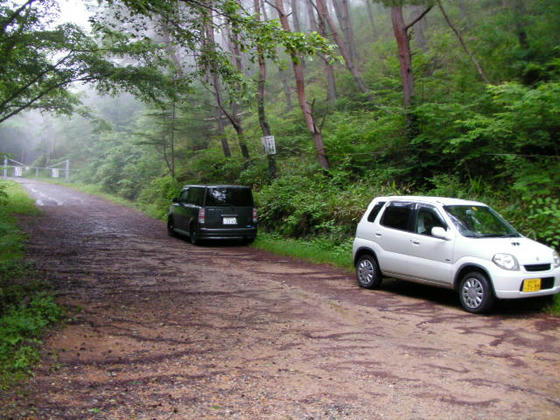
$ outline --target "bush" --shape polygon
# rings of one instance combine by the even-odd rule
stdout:
[[[32,200],[24,193],[22,187],[14,182],[9,182],[4,188],[6,192],[4,204],[0,206],[0,388],[5,388],[14,380],[18,378],[32,366],[39,358],[39,354],[37,346],[41,332],[48,325],[58,320],[63,315],[63,311],[54,301],[53,297],[44,293],[45,285],[36,280],[31,267],[23,261],[23,242],[25,237],[17,227],[16,222],[12,214],[32,214],[37,212]]]
[[[332,175],[316,174],[312,176],[297,175],[285,176],[276,180],[269,185],[264,187],[256,196],[259,209],[259,217],[260,223],[266,230],[275,231],[283,235],[297,237],[304,237],[312,235],[320,235],[328,237],[330,241],[340,242],[345,240],[354,233],[357,223],[371,199],[377,195],[396,194],[403,192],[394,185],[383,185],[376,181],[368,182],[350,183],[346,174],[333,171]]]
[[[181,184],[169,176],[168,177],[156,178],[151,181],[148,186],[141,190],[137,201],[145,208],[147,213],[154,217],[161,219],[165,217],[171,201],[173,198],[178,196],[181,190]]]

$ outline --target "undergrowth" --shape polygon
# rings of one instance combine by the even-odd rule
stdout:
[[[24,261],[24,244],[25,236],[17,226],[14,215],[38,215],[39,211],[34,205],[33,201],[25,193],[20,185],[14,182],[0,181],[1,198],[0,203],[0,389],[5,389],[28,373],[39,359],[40,337],[45,328],[63,317],[64,310],[54,302],[53,297],[48,294],[46,285],[38,280],[31,266]]]

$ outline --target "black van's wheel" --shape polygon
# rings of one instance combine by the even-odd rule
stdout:
[[[461,304],[466,311],[473,313],[484,313],[489,311],[495,303],[495,298],[488,278],[483,274],[474,270],[464,275],[461,281],[459,289],[459,295]]]
[[[196,245],[200,243],[199,234],[197,229],[195,225],[193,224],[191,224],[189,232],[189,236],[191,244]]]
[[[167,232],[170,237],[176,236],[174,224],[173,219],[172,217],[168,217],[167,226]]]
[[[373,256],[369,254],[365,254],[360,256],[356,264],[356,276],[359,286],[370,289],[378,288],[381,284],[382,280],[382,276],[377,262]]]

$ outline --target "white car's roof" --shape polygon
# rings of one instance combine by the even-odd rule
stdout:
[[[442,197],[424,196],[384,196],[380,197],[376,197],[375,200],[378,201],[408,201],[431,204],[436,205],[465,205],[486,206],[486,204],[479,202],[470,200],[466,200],[457,198]]]

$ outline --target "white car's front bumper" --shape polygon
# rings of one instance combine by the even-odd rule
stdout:
[[[517,272],[502,270],[498,270],[491,273],[492,280],[496,297],[502,299],[514,299],[550,295],[560,293],[560,267],[542,272],[537,272],[517,271]],[[541,279],[541,289],[533,292],[523,292],[523,282],[530,279]]]

